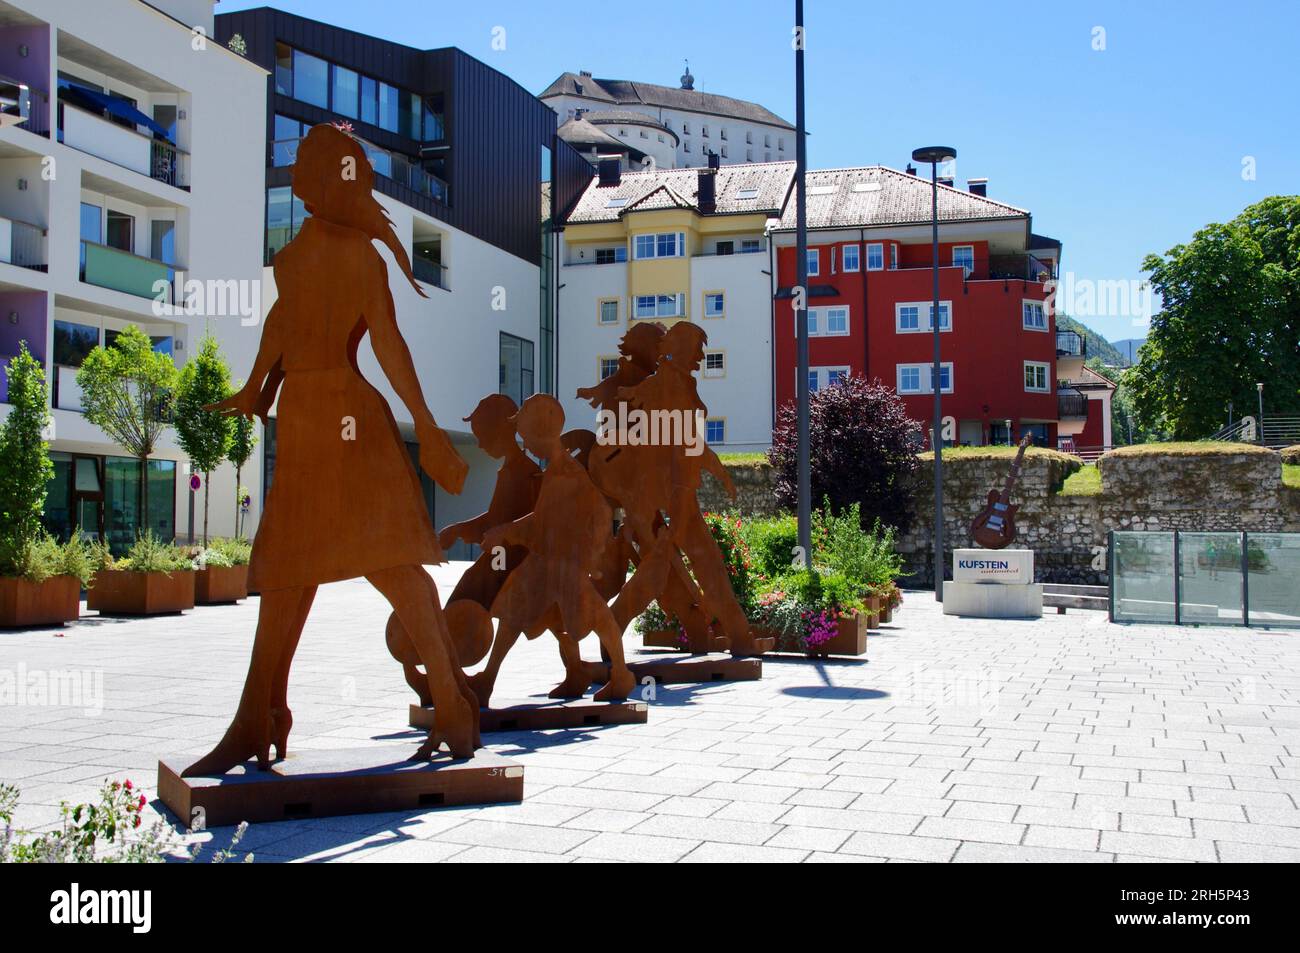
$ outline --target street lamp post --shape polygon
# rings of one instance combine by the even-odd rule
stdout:
[[[796,331],[797,473],[797,508],[798,542],[805,567],[811,567],[811,481],[810,462],[809,351],[807,301],[807,278],[806,175],[807,164],[805,126],[804,44],[803,0],[795,0],[796,177],[796,286],[793,300]]]
[[[943,602],[944,563],[943,526],[941,376],[939,255],[937,201],[937,168],[939,164],[952,161],[956,156],[955,148],[934,146],[915,149],[912,154],[913,161],[932,164],[932,300],[931,320],[933,339],[933,362],[931,383],[934,399],[931,441],[934,454],[934,576],[936,601]]]
[[[1264,440],[1263,429],[1264,422],[1263,407],[1263,400],[1264,382],[1257,382],[1256,386],[1258,395],[1258,419],[1256,431],[1259,443],[1263,444]]]

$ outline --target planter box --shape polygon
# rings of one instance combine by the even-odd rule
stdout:
[[[180,570],[169,573],[149,573],[133,571],[109,570],[98,572],[88,593],[87,607],[105,614],[145,615],[179,612],[195,606],[195,572]]]
[[[6,628],[56,625],[79,618],[80,581],[74,576],[53,576],[37,584],[22,578],[0,578],[0,627]]]
[[[775,653],[801,653],[811,657],[825,658],[832,655],[851,656],[865,655],[867,651],[867,638],[870,616],[866,613],[859,613],[839,618],[837,634],[828,641],[809,649],[792,648],[778,633],[767,629],[764,634],[774,637],[776,641]]]
[[[195,591],[194,600],[196,604],[208,604],[231,603],[247,597],[248,565],[230,567],[219,567],[211,566],[195,572]]]

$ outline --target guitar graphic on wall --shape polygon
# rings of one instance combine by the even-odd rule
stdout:
[[[972,522],[970,529],[971,535],[977,544],[986,549],[1001,549],[1013,542],[1016,536],[1015,516],[1019,506],[1009,502],[1011,493],[1018,478],[1026,450],[1032,438],[1028,433],[1020,441],[1018,451],[1002,490],[993,489],[989,491],[986,505]]]

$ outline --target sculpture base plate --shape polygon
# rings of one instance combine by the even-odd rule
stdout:
[[[181,777],[181,773],[192,759],[171,758],[158,761],[158,797],[188,826],[200,818],[205,827],[379,812],[428,809],[442,806],[518,802],[523,798],[524,767],[492,752],[480,749],[472,759],[453,760],[445,752],[433,761],[406,761],[415,751],[415,746],[377,743],[365,747],[291,752],[289,757],[263,772],[251,761],[220,777]]]
[[[945,582],[943,586],[943,614],[982,618],[1040,618],[1043,613],[1043,586],[1039,584]]]
[[[567,700],[561,699],[530,699],[506,702],[498,707],[480,709],[480,732],[577,728],[616,724],[646,724],[649,706],[643,701],[602,702],[587,698]],[[409,709],[409,723],[412,728],[428,730],[433,727],[434,708],[410,704]]]
[[[758,657],[736,657],[726,654],[712,654],[690,655],[666,654],[659,658],[647,658],[643,656],[634,661],[629,661],[628,667],[639,684],[648,676],[660,684],[680,684],[714,682],[759,680],[762,676],[762,660]]]

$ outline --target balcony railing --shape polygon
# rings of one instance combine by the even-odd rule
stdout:
[[[49,137],[49,98],[46,92],[31,87],[23,81],[0,75],[0,113],[22,118],[21,127],[38,135]]]
[[[1057,395],[1058,405],[1058,419],[1085,419],[1088,415],[1088,397],[1076,390],[1058,391]]]
[[[447,268],[440,263],[417,256],[412,259],[412,269],[417,280],[439,288],[447,288],[446,276]]]
[[[175,273],[175,266],[108,246],[82,240],[80,277],[83,282],[141,297],[172,304]]]
[[[1057,330],[1056,335],[1056,352],[1058,357],[1070,357],[1081,358],[1086,356],[1086,339],[1077,332],[1070,330]]]
[[[1051,266],[1031,255],[1013,255],[989,256],[989,279],[994,280],[1021,280],[1041,282],[1055,277]]]
[[[446,182],[429,172],[405,155],[384,149],[364,140],[359,140],[375,172],[442,204],[448,204],[449,187]],[[273,167],[286,167],[294,164],[301,138],[275,139],[271,144],[271,163]]]
[[[189,187],[185,166],[188,155],[167,141],[144,135],[132,128],[113,122],[69,102],[59,102],[58,107],[58,137],[64,144],[170,185],[183,188]]]
[[[46,244],[46,230],[37,226],[17,220],[0,217],[0,260],[14,265],[39,271],[46,271],[48,267]]]

